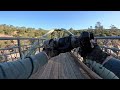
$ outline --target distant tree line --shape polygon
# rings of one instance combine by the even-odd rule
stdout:
[[[41,28],[37,29],[33,28],[19,27],[16,27],[12,25],[1,24],[0,27],[0,34],[10,35],[16,37],[37,37],[37,38],[41,36],[47,32],[49,30],[45,30]]]
[[[29,37],[38,38],[48,32],[50,30],[46,30],[41,28],[37,29],[33,28],[28,27],[30,28],[22,27],[16,27],[12,25],[1,24],[0,27],[0,34],[9,35],[15,37]],[[120,34],[120,29],[118,29],[115,25],[111,25],[109,29],[105,29],[103,25],[99,22],[97,22],[94,27],[92,26],[88,27],[90,28],[79,30],[75,30],[72,28],[69,29],[69,31],[73,33],[75,35],[80,35],[80,33],[84,31],[93,32],[95,36],[119,36]],[[4,41],[5,42],[1,41],[0,40],[1,45],[0,43],[0,47],[2,47],[6,45],[6,44],[9,45],[11,45],[9,44],[13,41],[8,42]],[[58,33],[60,34],[59,35],[55,34],[57,35],[52,34],[54,38],[55,37],[60,36],[60,37],[68,35],[62,31],[63,32]],[[48,38],[51,38],[51,36],[48,36]],[[61,28],[61,30],[65,29],[63,28]]]
[[[41,28],[37,29],[33,28],[19,27],[16,27],[12,25],[1,24],[0,27],[0,35],[7,35],[15,37],[27,37],[38,38],[47,32],[49,31],[47,30],[45,30]],[[0,41],[0,48],[2,48],[10,46],[14,43],[11,39],[11,41],[7,40],[8,41]],[[22,44],[23,44],[22,40],[21,43]]]
[[[80,30],[75,30],[71,28],[69,30],[76,35],[80,35],[80,33],[84,31],[93,32],[95,36],[119,36],[120,34],[120,29],[118,29],[115,25],[111,25],[109,29],[105,29],[103,26],[103,24],[102,26],[100,22],[98,22],[96,23],[94,29],[91,25],[88,29]]]
[[[1,24],[0,27],[0,34],[10,35],[16,37],[36,37],[36,38],[41,36],[45,34],[45,33],[49,31],[41,28],[37,29],[33,28],[20,27],[16,27],[12,25]],[[101,23],[99,22],[98,21],[95,25],[94,30],[92,26],[89,27],[89,28],[81,30],[75,30],[72,28],[69,29],[69,31],[70,31],[76,35],[78,35],[83,31],[88,31],[92,32],[97,36],[109,36],[116,35],[120,35],[120,29],[119,29],[113,25],[111,25],[109,29],[105,29]],[[61,28],[61,30],[63,29],[65,28]]]

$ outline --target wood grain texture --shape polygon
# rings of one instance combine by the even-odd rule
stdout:
[[[41,68],[39,68],[37,72],[29,78],[32,79],[85,79],[85,78],[81,71],[80,66],[79,68],[77,64],[76,66],[76,64],[73,57],[70,57],[72,56],[68,53],[63,53],[59,55],[50,59],[46,65]]]

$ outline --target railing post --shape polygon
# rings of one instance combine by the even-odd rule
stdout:
[[[97,38],[95,38],[95,42],[97,43]]]
[[[39,46],[40,42],[40,39],[38,39],[38,41],[39,51],[40,53],[40,44]]]
[[[17,39],[18,44],[18,48],[20,56],[21,60],[22,58],[22,54],[21,49],[20,38]]]

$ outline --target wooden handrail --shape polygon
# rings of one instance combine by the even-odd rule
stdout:
[[[71,52],[70,51],[71,56],[77,61],[82,69],[89,75],[91,79],[103,79],[101,77],[94,72],[89,68],[82,62]]]

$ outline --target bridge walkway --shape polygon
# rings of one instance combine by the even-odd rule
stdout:
[[[29,78],[32,79],[90,79],[90,78],[84,71],[77,63],[73,57],[72,57],[70,53],[63,53],[58,56],[54,57],[53,58],[49,60],[47,64],[41,68],[39,68],[37,72]]]

